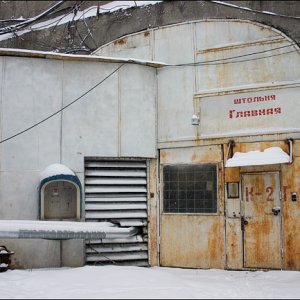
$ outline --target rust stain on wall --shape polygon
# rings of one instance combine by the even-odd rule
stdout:
[[[222,225],[224,222],[224,218],[216,216],[190,215],[163,215],[161,220],[162,224],[161,229],[161,266],[167,266],[193,268],[225,268],[224,241],[224,226]]]
[[[126,44],[127,44],[127,38],[121,38],[123,39],[119,39],[115,41],[114,40],[114,45],[117,45],[122,46]]]
[[[170,160],[170,156],[171,156],[170,152],[169,152],[166,150],[161,150],[160,153],[160,160],[161,164],[165,164],[169,161],[167,160]]]
[[[214,265],[214,261],[215,262],[219,260],[219,256],[222,255],[222,249],[224,247],[220,247],[219,242],[220,234],[220,227],[218,223],[213,223],[208,234],[208,246],[206,250],[205,251],[207,252],[210,263],[210,265]]]
[[[226,240],[227,256],[227,260],[226,265],[228,269],[242,269],[243,267],[243,246],[242,241],[241,220],[238,218],[234,218],[236,219],[231,218],[233,219],[227,219],[226,222]]]
[[[226,219],[227,231],[222,224],[222,216],[170,215],[162,215],[161,254],[161,263],[166,266],[200,268],[223,268],[222,261],[225,247],[223,233],[226,237],[227,268],[243,269],[243,247],[241,225],[239,218]],[[300,141],[293,141],[293,163],[235,168],[222,168],[219,146],[205,146],[186,149],[184,154],[178,149],[161,150],[161,163],[168,163],[207,163],[213,161],[214,163],[218,162],[219,171],[218,175],[219,181],[218,194],[220,213],[222,213],[222,206],[224,202],[224,177],[226,182],[240,182],[241,173],[280,172],[280,184],[283,197],[282,201],[283,221],[283,248],[284,252],[283,269],[300,270],[300,235],[296,234],[300,227]],[[266,218],[250,227],[246,224],[246,238],[251,244],[251,240],[256,242],[248,250],[248,263],[254,267],[258,261],[266,262],[269,268],[277,269],[276,260],[280,255],[279,250],[273,257],[274,264],[268,262],[268,257],[258,245],[266,243],[266,237],[270,238],[270,233],[274,228],[274,224]],[[281,147],[287,154],[290,150],[286,141],[273,141],[271,142],[239,143],[234,147],[234,151],[246,152],[256,150],[262,151],[267,148],[274,147]],[[273,202],[265,205],[258,204],[264,201],[261,195],[255,195],[257,203],[252,206],[253,215],[264,214],[271,214]],[[266,189],[277,184],[275,179],[271,176],[268,182],[261,183],[258,175],[253,181],[253,185],[265,192],[264,198],[268,196]],[[297,193],[298,201],[291,201],[292,191]],[[224,162],[226,154],[227,145],[224,144]],[[276,237],[271,235],[271,239]]]
[[[293,144],[293,155],[297,157],[299,157],[300,155],[300,141],[294,141]]]
[[[149,240],[148,244],[149,246],[149,262],[150,266],[157,266],[158,264],[158,250],[157,252],[158,246],[157,234],[158,232],[157,223],[156,221],[158,217],[157,212],[157,207],[158,203],[156,191],[156,180],[157,174],[156,161],[157,160],[154,159],[150,160],[150,162],[149,191],[149,195],[150,195],[149,199],[148,210],[148,220],[149,232],[148,230]]]
[[[284,268],[290,270],[300,270],[300,236],[299,232],[300,224],[300,184],[299,175],[300,157],[294,155],[293,162],[292,164],[286,164],[282,165],[282,174],[283,198],[282,202],[283,208],[283,226],[284,234],[283,232],[284,256]],[[293,192],[297,193],[297,201],[292,201],[292,194]],[[297,149],[296,152],[297,153],[299,145],[299,140],[292,145]]]
[[[217,149],[213,147],[208,147],[204,148],[204,147],[202,148],[206,150],[200,152],[196,150],[192,152],[191,158],[191,162],[196,163],[208,163],[217,162],[221,160],[220,153],[219,149]]]
[[[284,141],[276,141],[274,142],[262,142],[246,143],[242,143],[237,146],[239,146],[239,150],[237,151],[244,152],[245,152],[257,150],[262,151],[266,149],[267,148],[274,147],[278,147],[282,148],[283,151],[288,152],[288,144]]]
[[[222,153],[220,144],[215,146],[204,146],[196,148],[193,152],[193,154],[191,158],[192,161],[196,163],[214,163],[222,161]]]
[[[280,189],[279,177],[279,173],[262,173],[247,175],[247,174],[243,176],[243,200],[245,208],[245,218],[248,223],[245,227],[244,235],[245,237],[245,267],[256,268],[272,268],[277,269],[281,268],[280,237],[280,215],[275,216],[272,211],[272,207],[280,205],[279,187]]]

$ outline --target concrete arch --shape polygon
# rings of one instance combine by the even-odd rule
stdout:
[[[300,64],[299,47],[293,40],[280,31],[267,25],[247,20],[225,19],[208,19],[181,23],[160,27],[125,36],[100,47],[94,54],[96,55],[154,60],[173,65],[182,64],[190,64],[201,62],[198,66],[183,66],[159,68],[157,73],[158,115],[158,141],[190,140],[195,134],[189,122],[181,122],[177,120],[189,120],[194,113],[193,99],[194,95],[221,89],[251,87],[259,85],[275,85],[279,83],[290,83],[298,80],[300,76]]]

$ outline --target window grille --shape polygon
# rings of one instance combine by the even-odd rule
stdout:
[[[164,166],[163,171],[163,211],[166,213],[217,213],[217,164],[201,164],[197,165],[187,164],[185,165],[172,165]]]

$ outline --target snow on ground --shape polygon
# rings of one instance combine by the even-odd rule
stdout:
[[[238,299],[300,299],[300,272],[294,271],[258,271],[254,272],[248,271],[229,271],[213,269],[209,270],[156,267],[149,268],[114,266],[86,266],[79,268],[42,269],[24,270],[9,270],[0,274],[0,299],[45,299],[49,298],[56,299],[89,299],[93,298],[104,299],[176,299]]]

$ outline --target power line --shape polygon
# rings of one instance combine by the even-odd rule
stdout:
[[[222,65],[234,63],[238,63],[268,58],[291,53],[299,51],[297,50],[293,50],[281,53],[269,55],[270,56],[265,56],[253,58],[243,60],[229,61],[225,61],[228,60],[238,58],[245,57],[258,54],[266,53],[272,51],[281,49],[293,46],[297,46],[293,42],[292,44],[274,48],[267,50],[254,52],[242,55],[235,56],[227,58],[211,60],[209,61],[198,62],[192,63],[167,65],[160,68],[171,67],[192,66],[215,65]],[[64,110],[82,98],[101,84],[110,77],[122,67],[127,63],[123,63],[111,73],[98,83],[90,89],[67,105],[63,107],[59,110],[47,117],[35,124],[1,141],[0,140],[0,144],[5,142],[30,130],[46,121]]]
[[[53,26],[48,26],[53,24],[56,23],[56,26],[55,24],[53,31],[59,24],[60,26],[59,22],[70,14],[71,14],[74,8],[74,5],[71,9],[62,16],[57,18],[53,21],[47,24],[31,28],[31,31],[36,31],[41,29],[42,28],[46,28],[51,27]]]
[[[80,7],[82,3],[78,4],[74,4],[71,8],[70,6],[68,10],[64,15],[54,18],[56,19],[48,20],[51,22],[44,25],[32,27],[31,26],[30,31],[36,31],[42,29],[40,28],[44,28],[53,27],[49,25],[51,25],[55,23],[57,23],[56,24],[53,29],[54,30],[59,24],[61,20],[62,20],[73,12],[76,6]],[[36,25],[40,24],[42,23],[38,23]],[[26,30],[25,28],[24,30]]]
[[[174,67],[189,66],[212,65],[217,62],[221,62],[233,59],[250,56],[265,53],[270,52],[276,50],[283,49],[288,47],[297,46],[297,44],[295,43],[291,43],[291,44],[274,48],[266,50],[249,53],[241,55],[234,56],[226,58],[210,60],[208,61],[202,61],[190,63],[176,64],[170,64],[166,66],[164,66],[161,68],[168,67]],[[263,57],[261,58],[276,56],[276,54],[271,54],[273,55]],[[253,59],[249,59],[248,61],[255,60],[258,58],[251,58]],[[296,52],[299,50],[294,50],[292,52]],[[291,53],[290,52],[286,52],[282,54],[289,53]],[[227,62],[230,63],[234,63],[234,61],[232,62]]]
[[[0,145],[1,144],[18,136],[36,127],[64,110],[78,101],[82,98],[100,85],[109,78],[126,64],[127,63],[123,63],[117,68],[103,79],[87,91],[80,96],[63,107],[59,110],[40,121],[29,127],[5,139],[0,141]],[[217,62],[218,60],[211,61],[211,63],[205,61],[205,65],[222,65],[234,63],[238,63],[242,62],[251,61],[268,58],[295,52],[298,52],[298,50],[293,50],[291,51],[286,52],[270,55],[272,56],[266,56],[254,58],[243,60],[228,62]],[[160,67],[163,68],[167,67],[184,66],[195,66],[199,64],[200,63],[190,63],[190,64],[168,65],[164,67]],[[255,54],[253,53],[251,54],[237,56],[234,58],[241,57]],[[284,47],[273,48],[272,50],[282,48]],[[266,51],[262,51],[260,52],[256,52],[259,53],[268,52]],[[299,85],[299,83],[294,83],[296,84],[290,84],[293,85]],[[233,59],[231,58],[226,58],[229,59]],[[222,59],[225,60],[227,59]]]
[[[100,85],[115,73],[126,64],[124,63],[117,68],[103,79],[87,91],[80,96],[63,107],[59,110],[40,121],[29,127],[9,137],[5,139],[0,141],[0,145],[1,144],[18,136],[34,128],[43,123],[54,116],[61,112],[73,104],[78,101],[82,98]]]
[[[206,1],[221,5],[222,5],[234,8],[244,10],[250,12],[254,12],[268,15],[281,17],[288,18],[296,19],[300,19],[300,17],[298,16],[293,16],[281,14],[279,14],[267,11],[262,11],[254,9],[253,9],[246,7],[242,7],[234,4],[222,2],[223,1],[208,0],[204,0]]]
[[[22,22],[15,25],[5,27],[0,29],[0,34],[6,34],[4,33],[14,32],[15,30],[19,30],[19,29],[32,23],[46,16],[53,11],[58,7],[62,5],[64,1],[59,1],[51,7],[37,16],[26,20]]]
[[[223,62],[216,63],[206,64],[209,65],[223,65],[235,63],[245,62],[249,61],[253,61],[267,58],[283,55],[291,53],[298,52],[298,50],[293,50],[289,51],[281,53],[271,55],[267,56],[260,57],[256,58],[241,60],[234,61],[228,62],[227,62],[221,63]]]

